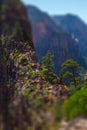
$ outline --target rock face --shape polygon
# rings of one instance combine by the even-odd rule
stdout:
[[[69,14],[68,14],[64,16],[54,16],[53,18],[56,22],[57,24],[61,25],[61,26],[65,32],[69,33],[72,37],[72,38],[76,40],[79,46],[80,50],[80,52],[81,52],[83,56],[87,57],[87,34],[86,36],[87,32],[87,24],[83,21],[77,16]]]
[[[4,129],[5,130],[11,130],[15,128],[13,127],[12,129],[12,124],[11,126],[9,115],[10,117],[10,110],[9,106],[16,97],[20,95],[15,93],[19,92],[18,91],[17,88],[18,81],[20,78],[19,72],[20,68],[18,65],[18,61],[17,63],[18,58],[17,58],[19,54],[24,57],[28,57],[28,54],[31,61],[32,59],[32,62],[36,62],[36,56],[35,58],[34,48],[32,40],[32,35],[31,26],[27,17],[26,9],[25,8],[19,0],[2,0],[0,4],[0,125],[0,130]],[[26,63],[26,58],[25,58],[23,62],[25,61]],[[31,57],[31,52],[33,53]],[[20,88],[21,85],[18,86]],[[22,16],[21,14],[22,11]],[[15,118],[14,120],[16,120]]]
[[[25,7],[21,4],[19,0],[18,1],[12,0],[5,0],[2,2],[1,11],[1,18],[0,22],[2,29],[0,30],[0,34],[6,35],[10,35],[9,36],[13,34],[14,36],[15,34],[15,38],[18,42],[18,40],[21,41],[29,41],[27,40],[31,41],[32,39],[32,35],[31,26],[29,20],[28,20],[26,11]],[[32,48],[34,48],[32,42],[31,44]],[[14,1],[14,5],[13,3]],[[21,14],[22,12],[22,16]]]
[[[67,33],[65,33],[62,29],[60,25],[56,24],[52,18],[47,14],[40,11],[40,10],[33,6],[27,6],[27,9],[28,15],[30,19],[32,26],[33,39],[35,47],[38,60],[47,53],[48,49],[54,56],[55,70],[56,74],[59,70],[61,65],[66,59],[70,59],[71,58],[77,61],[80,65],[84,66],[85,64],[83,59],[78,48],[77,42]]]
[[[50,111],[49,110],[49,104],[52,108],[55,103],[58,98],[65,99],[67,96],[68,89],[59,83],[58,79],[53,73],[51,79],[52,77],[51,82],[47,80],[46,76],[44,73],[44,71],[36,61],[36,59],[33,42],[32,41],[32,35],[31,26],[27,16],[25,7],[22,4],[19,0],[3,0],[1,4],[0,5],[0,54],[0,130],[28,130],[30,129],[35,130],[39,130],[45,128],[45,129],[49,129],[51,125],[55,126],[54,122],[55,124],[54,118],[56,118],[56,115]],[[53,119],[50,121],[53,123],[49,123],[49,119]],[[47,113],[49,117],[47,117],[46,113]]]
[[[23,53],[25,54],[26,51],[26,53],[30,50],[28,50],[30,47],[33,52],[34,50],[34,46],[32,40],[32,35],[31,26],[28,20],[26,10],[24,6],[23,6],[19,0],[3,0],[3,1],[1,5],[1,9],[0,11],[1,15],[0,24],[1,28],[0,33],[0,43],[1,41],[0,48],[0,73],[1,77],[0,79],[2,84],[6,84],[11,77],[12,83],[15,79],[16,81],[16,68],[15,63],[13,58],[12,60],[12,56],[15,55]],[[32,57],[32,60],[36,60],[35,53]],[[22,11],[22,16],[21,14]]]

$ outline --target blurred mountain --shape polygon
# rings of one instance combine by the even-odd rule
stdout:
[[[46,13],[42,12],[37,8],[33,6],[27,6],[27,9],[29,13],[28,14],[30,18],[30,20],[32,23],[31,22],[32,26],[34,35],[33,39],[36,43],[37,40],[37,43],[39,39],[44,37],[47,33],[47,28],[49,31],[49,29],[56,32],[60,32],[61,30],[60,25],[57,29],[57,27],[55,23],[52,19],[53,18],[49,17],[50,16]],[[37,33],[36,29],[37,31],[38,29],[38,35]],[[39,38],[38,36],[39,33]]]
[[[65,15],[53,16],[54,21],[63,28],[63,30],[71,35],[73,39],[75,39],[78,44],[78,45],[80,49],[81,54],[86,57],[87,57],[87,24],[81,19],[77,16],[76,15],[69,14]]]
[[[72,38],[72,36],[64,31],[63,30],[59,24],[55,24],[57,23],[47,14],[43,12],[37,8],[33,6],[29,6],[25,7],[27,8],[28,15],[30,19],[32,27],[33,39],[35,47],[38,60],[39,60],[46,54],[48,50],[54,55],[55,70],[56,74],[59,70],[61,65],[66,59],[70,59],[71,58],[77,61],[80,65],[85,66],[84,60],[83,59],[80,53],[77,42],[76,40]]]

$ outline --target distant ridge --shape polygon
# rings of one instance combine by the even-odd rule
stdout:
[[[85,57],[87,57],[87,24],[81,19],[77,16],[76,15],[68,14],[66,15],[58,15],[57,17],[57,15],[53,17],[54,21],[62,27],[64,31],[68,33],[74,38],[78,40],[78,44],[80,49],[81,54]]]
[[[33,33],[33,39],[35,47],[38,60],[47,53],[48,50],[51,51],[54,56],[55,70],[56,74],[59,70],[61,65],[66,59],[70,59],[71,58],[75,60],[80,64],[83,66],[85,66],[84,60],[83,59],[80,53],[77,42],[72,38],[71,34],[70,34],[63,29],[62,28],[59,22],[57,25],[54,19],[53,21],[53,18],[47,14],[41,11],[41,10],[34,6],[30,6],[30,5],[26,7],[27,9],[28,15],[30,19],[32,27]]]

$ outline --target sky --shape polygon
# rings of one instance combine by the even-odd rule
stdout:
[[[52,15],[56,14],[60,15],[59,14],[61,15],[62,13],[63,15],[65,14],[69,14],[69,13],[77,15],[83,20],[87,23],[87,0],[22,0],[24,3],[28,5],[28,4],[33,5],[34,5],[43,11],[48,13]]]

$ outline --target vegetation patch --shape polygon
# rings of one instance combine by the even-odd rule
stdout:
[[[77,117],[86,117],[87,115],[87,89],[83,89],[85,90],[81,90],[72,95],[71,97],[64,102],[63,108],[63,112],[64,116],[68,119],[73,119]]]

